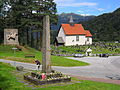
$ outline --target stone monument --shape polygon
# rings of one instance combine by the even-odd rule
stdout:
[[[51,62],[50,58],[51,54],[49,53],[51,53],[50,46],[50,27],[49,16],[47,15],[48,16],[44,16],[43,21],[43,31],[42,35],[43,33],[42,38],[42,72],[38,71],[39,72],[34,71],[36,72],[32,72],[26,75],[24,75],[24,79],[30,82],[35,84],[36,85],[52,84],[57,83],[63,82],[67,82],[71,81],[71,77],[69,76],[63,75],[62,73],[55,71],[51,69]]]
[[[4,29],[4,44],[7,45],[19,45],[18,38],[18,29]]]
[[[42,72],[47,73],[51,73],[51,62],[50,58],[51,54],[50,45],[50,25],[49,16],[47,15],[48,16],[44,16],[43,21],[43,29],[42,42]]]

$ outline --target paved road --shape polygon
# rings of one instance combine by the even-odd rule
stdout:
[[[88,66],[72,67],[66,67],[54,66],[52,67],[53,69],[61,72],[65,74],[73,75],[78,76],[92,77],[99,78],[108,78],[108,76],[114,76],[119,75],[120,77],[120,56],[112,56],[108,58],[91,57],[78,58],[70,57],[66,57],[74,60],[83,61],[91,64]],[[36,65],[34,64],[24,63],[13,61],[6,60],[0,59],[0,62],[4,62],[9,63],[14,66],[20,66],[18,65],[25,67],[23,68],[34,70],[36,69]]]

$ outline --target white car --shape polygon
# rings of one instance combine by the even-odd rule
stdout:
[[[80,57],[80,58],[85,56],[82,54],[74,54],[74,57]]]

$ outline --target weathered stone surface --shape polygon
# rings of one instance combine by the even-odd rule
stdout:
[[[67,82],[71,81],[71,78],[63,78],[59,79],[47,80],[40,81],[39,79],[35,79],[31,76],[24,75],[24,80],[26,80],[36,85],[38,85],[51,84],[56,83]]]
[[[42,71],[46,73],[50,73],[51,71],[51,62],[50,58],[51,54],[49,53],[51,53],[50,44],[50,25],[49,16],[48,15],[44,17],[43,20],[43,31],[42,44],[42,55],[43,53],[42,58],[43,56],[42,61]]]
[[[19,71],[23,71],[24,67],[22,66],[16,66],[16,69]]]
[[[11,44],[12,45],[19,45],[18,38],[18,29],[4,29],[4,44],[7,45]]]

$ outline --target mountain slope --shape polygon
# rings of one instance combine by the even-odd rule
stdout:
[[[97,41],[120,41],[119,38],[120,40],[120,8],[118,8],[118,9],[111,13],[108,13],[98,16],[95,18],[91,20],[83,22],[79,22],[82,23],[85,29],[89,29],[93,35],[94,40]]]
[[[92,19],[96,17],[91,15],[87,16],[89,15],[83,15],[85,16],[73,13],[63,13],[59,15],[58,16],[58,21],[57,25],[52,25],[52,30],[58,30],[62,22],[63,23],[69,23],[69,19],[71,15],[72,16],[75,23],[77,23],[83,21],[87,21]]]

